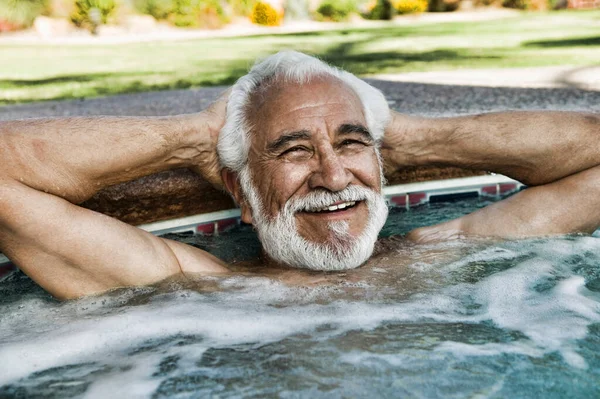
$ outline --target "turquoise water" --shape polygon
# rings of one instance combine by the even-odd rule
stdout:
[[[600,238],[572,236],[566,237],[489,243],[464,241],[416,247],[393,239],[378,265],[340,274],[329,274],[321,281],[316,273],[299,282],[262,276],[241,276],[219,279],[211,278],[187,286],[173,281],[156,287],[119,290],[102,296],[63,303],[53,300],[21,273],[0,284],[0,397],[182,398],[197,397],[284,397],[529,398],[600,398]],[[486,200],[474,199],[454,203],[425,206],[409,211],[392,210],[383,235],[405,232],[415,227],[455,217],[487,204]],[[250,228],[242,227],[218,237],[177,237],[232,261],[252,258],[260,248]]]

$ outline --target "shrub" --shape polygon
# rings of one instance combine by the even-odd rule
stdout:
[[[450,12],[454,11],[458,9],[460,5],[460,0],[429,0],[428,11],[433,12]]]
[[[503,0],[502,5],[503,7],[510,8],[525,10],[548,10],[549,5],[547,0]]]
[[[75,8],[73,13],[71,16],[71,21],[77,26],[89,29],[93,32],[95,32],[96,27],[101,24],[106,24],[116,11],[117,5],[116,0],[75,0]]]
[[[229,21],[228,19],[219,1],[220,0],[175,0],[177,7],[175,13],[169,20],[177,26],[184,27],[195,27],[215,29],[220,27]]]
[[[320,20],[324,20],[338,22],[342,21],[347,20],[350,14],[357,11],[357,7],[355,2],[351,0],[324,0],[319,6],[316,11],[316,18]]]
[[[251,21],[256,24],[268,26],[276,26],[280,25],[281,21],[281,17],[277,11],[269,4],[258,1],[254,6],[252,10],[251,17]]]
[[[153,16],[156,20],[163,20],[168,19],[169,15],[173,13],[176,8],[175,1],[173,0],[134,0],[134,6],[139,12]]]
[[[375,4],[372,8],[364,17],[368,19],[375,20],[392,20],[394,13],[394,8],[389,0],[377,0]]]
[[[228,2],[230,5],[234,14],[243,16],[247,17],[251,16],[252,11],[255,4],[257,0],[229,0]]]
[[[392,3],[394,7],[398,14],[402,14],[421,13],[427,11],[428,5],[428,0],[397,0]]]
[[[30,27],[37,16],[48,14],[50,10],[48,0],[0,0],[0,22],[4,22],[4,25],[16,28]]]
[[[150,15],[159,20],[166,20],[177,26],[184,27],[218,28],[228,21],[228,19],[219,1],[220,0],[136,0],[134,3],[135,7],[139,12]]]
[[[568,1],[566,0],[548,0],[548,8],[552,10],[559,10],[568,8]]]
[[[549,6],[549,4],[548,0],[531,0],[528,9],[533,10],[541,11],[546,10],[548,10]]]
[[[510,8],[520,9],[524,10],[528,8],[529,6],[529,0],[503,0],[502,5],[503,7]]]

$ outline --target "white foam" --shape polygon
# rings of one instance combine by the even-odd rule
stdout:
[[[122,370],[122,369],[96,379],[89,389],[85,393],[85,398],[95,399],[116,398],[126,398],[131,399],[151,397],[153,393],[160,384],[160,380],[150,378],[157,367],[164,354],[158,353],[139,355],[131,369]]]
[[[471,320],[490,320],[498,327],[523,333],[532,340],[527,344],[528,349],[524,350],[521,342],[507,345],[496,345],[490,344],[473,346],[468,352],[463,344],[443,345],[439,349],[459,347],[472,355],[476,353],[490,355],[496,355],[508,352],[513,348],[518,352],[532,356],[536,353],[540,355],[556,351],[560,353],[566,362],[575,367],[586,368],[585,360],[577,353],[577,340],[584,338],[587,334],[589,325],[600,321],[600,304],[596,295],[584,287],[585,281],[583,277],[576,275],[565,277],[565,265],[561,261],[564,257],[579,253],[580,248],[598,249],[598,241],[583,238],[575,244],[571,241],[553,240],[551,244],[541,243],[536,245],[535,257],[507,270],[491,275],[470,289],[476,302],[485,306],[485,310]],[[536,284],[546,283],[548,279],[559,279],[556,285],[550,290],[540,292],[536,291]]]
[[[583,277],[574,273],[566,258],[587,251],[599,252],[600,240],[593,238],[561,239],[503,245],[485,249],[455,262],[438,264],[414,274],[415,279],[441,282],[426,291],[412,292],[394,282],[394,270],[372,272],[373,286],[360,282],[351,287],[371,294],[372,300],[337,299],[346,287],[342,284],[317,288],[289,287],[265,278],[236,277],[221,281],[222,291],[207,293],[188,291],[150,295],[145,303],[125,305],[141,294],[147,295],[152,289],[136,290],[63,304],[28,299],[6,306],[0,325],[0,358],[4,366],[0,373],[0,386],[26,377],[35,372],[65,365],[91,362],[118,366],[94,380],[85,395],[93,398],[110,396],[149,397],[161,382],[161,377],[152,376],[164,356],[180,356],[179,368],[192,367],[208,348],[250,343],[261,345],[301,333],[313,334],[319,326],[327,325],[332,327],[321,335],[338,335],[350,330],[371,330],[388,321],[399,323],[480,323],[485,321],[505,330],[518,332],[526,337],[509,342],[476,344],[448,341],[441,341],[434,351],[459,356],[493,356],[516,353],[538,358],[557,351],[572,367],[585,368],[586,362],[579,352],[578,340],[586,337],[590,324],[600,322],[600,300],[597,293],[587,290]],[[453,283],[453,276],[468,272],[471,264],[490,261],[524,259],[519,264],[471,283]],[[201,337],[197,342],[181,347],[165,344],[155,351],[128,354],[141,343],[175,336]],[[377,281],[396,289],[399,300],[375,295],[382,289]],[[389,356],[382,359],[392,365],[402,361],[400,357]],[[556,285],[542,291],[538,286],[556,280]],[[352,362],[352,354],[344,354],[344,361]],[[477,307],[466,309],[466,303],[475,303]]]

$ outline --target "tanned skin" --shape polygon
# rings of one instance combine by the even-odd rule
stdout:
[[[169,277],[189,273],[220,273],[228,271],[224,263],[206,252],[177,242],[156,237],[142,230],[101,214],[74,205],[87,199],[105,187],[172,168],[191,167],[209,181],[218,181],[218,161],[215,150],[218,134],[224,119],[225,101],[221,100],[200,114],[161,118],[78,118],[0,122],[0,250],[31,278],[56,297],[66,299],[102,292],[116,287],[151,284]]]
[[[410,117],[393,112],[393,119],[387,130],[382,152],[387,168],[433,165],[483,170],[504,174],[532,187],[509,198],[458,219],[434,226],[417,229],[408,235],[413,241],[422,242],[466,236],[500,237],[509,238],[576,233],[593,233],[600,225],[600,154],[600,115],[570,112],[525,112],[492,113],[480,115],[433,119]]]
[[[0,250],[36,282],[56,297],[64,299],[99,293],[117,287],[151,284],[173,276],[228,273],[226,265],[208,253],[180,243],[156,237],[142,230],[76,205],[108,186],[172,168],[190,167],[216,186],[222,184],[215,147],[219,131],[224,121],[225,100],[221,99],[200,114],[157,118],[69,118],[0,122]],[[440,119],[413,118],[394,112],[382,149],[387,168],[417,165],[443,165],[486,170],[502,173],[534,187],[465,217],[440,225],[414,230],[408,237],[421,242],[467,235],[517,237],[593,231],[600,223],[600,156],[599,149],[600,121],[597,115],[567,112],[508,112],[503,113]],[[339,162],[330,156],[327,162]]]

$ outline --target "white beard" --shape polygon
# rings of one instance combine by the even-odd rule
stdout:
[[[352,185],[339,192],[330,192],[323,190],[312,192],[302,198],[291,198],[278,215],[270,219],[265,214],[262,201],[251,179],[249,168],[245,166],[239,175],[242,190],[252,211],[253,223],[263,247],[268,256],[279,263],[298,268],[305,268],[314,270],[335,271],[355,268],[366,262],[372,254],[377,237],[387,218],[388,209],[382,194],[361,186]],[[327,225],[332,237],[327,243],[317,243],[307,240],[298,233],[296,223],[295,212],[327,206],[338,201],[346,202],[355,201],[365,201],[369,212],[367,225],[361,235],[355,238],[349,232],[348,222],[344,221],[331,222]]]

